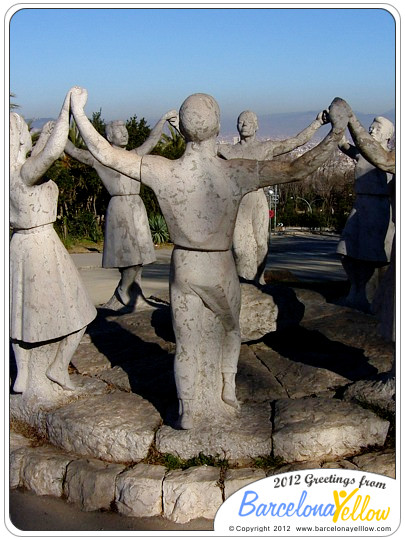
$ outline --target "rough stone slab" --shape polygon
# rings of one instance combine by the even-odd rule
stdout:
[[[168,473],[163,483],[163,501],[164,517],[177,523],[185,523],[193,519],[202,517],[208,519],[213,519],[218,509],[223,501],[220,487],[218,485],[220,477],[220,472],[218,468],[206,466],[201,467],[193,467],[184,471],[173,471]]]
[[[277,330],[277,323],[278,309],[271,295],[263,293],[258,287],[250,284],[241,283],[241,299],[240,322],[241,338],[242,342],[250,341],[259,339],[268,333]]]
[[[20,448],[23,448],[32,446],[33,441],[30,439],[19,433],[13,432],[15,431],[10,431],[9,444],[9,448],[10,452],[12,452]]]
[[[32,399],[26,400],[22,394],[15,394],[10,396],[10,419],[25,422],[30,426],[35,428],[40,435],[46,435],[46,417],[48,412],[80,399],[96,395],[105,394],[108,389],[107,384],[100,380],[75,374],[71,374],[71,380],[76,386],[75,391],[67,391],[61,392],[56,401],[48,401]]]
[[[302,322],[312,321],[333,315],[342,313],[346,311],[347,312],[349,308],[326,302],[326,301],[323,295],[312,290],[306,289],[302,289],[298,287],[294,287],[294,291],[299,301],[305,305],[305,313]]]
[[[11,489],[15,489],[21,486],[21,470],[23,462],[26,452],[26,448],[19,448],[15,450],[10,452],[9,463],[9,483]]]
[[[361,470],[373,473],[384,475],[392,478],[396,478],[396,472],[395,451],[388,451],[386,452],[377,452],[364,454],[353,459],[353,461]]]
[[[110,509],[111,504],[114,500],[115,492],[115,485],[116,477],[125,469],[124,465],[112,464],[96,460],[91,460],[82,459],[71,462],[67,469],[64,491],[68,501],[78,504],[82,510],[87,511]]]
[[[251,348],[260,360],[268,369],[271,374],[279,383],[286,396],[281,396],[281,390],[279,393],[280,397],[289,397],[293,399],[316,395],[318,397],[332,397],[336,394],[336,389],[349,383],[351,381],[335,372],[327,369],[313,366],[300,362],[294,361],[284,357],[272,350],[264,344],[261,343],[256,345],[252,345]]]
[[[389,428],[389,422],[380,418],[369,410],[364,409],[357,405],[334,399],[304,398],[295,400],[278,400],[275,404],[273,443],[274,456],[280,456],[288,462],[299,461],[305,461],[322,458],[329,459],[341,458],[358,453],[362,449],[372,445],[383,445]]]
[[[295,462],[291,463],[272,468],[267,471],[267,476],[273,476],[273,475],[285,473],[297,471],[309,469],[316,469],[321,468],[321,460],[311,460],[313,461]]]
[[[348,460],[344,459],[343,460],[333,461],[323,462],[321,468],[324,469],[343,469],[358,470],[358,467],[357,467],[352,463]]]
[[[118,512],[126,516],[141,517],[148,517],[161,515],[163,509],[162,500],[162,488],[163,482],[166,472],[166,468],[158,465],[149,465],[141,463],[133,468],[123,472],[117,476],[115,491],[115,501]]]
[[[72,364],[80,374],[84,375],[93,376],[111,367],[111,363],[105,355],[100,352],[93,343],[84,343],[82,342],[77,349],[71,361]]]
[[[358,381],[348,387],[343,396],[345,400],[352,400],[361,403],[376,406],[391,413],[395,413],[396,403],[395,399],[396,393],[396,381],[394,377],[373,381]]]
[[[260,359],[255,355],[252,348],[244,344],[241,348],[241,351],[238,363],[238,370],[236,378],[236,393],[238,401],[245,403],[249,402],[253,403],[268,402],[276,399],[288,397],[286,390],[268,368],[264,366]]]
[[[131,390],[131,386],[128,375],[121,366],[114,366],[113,368],[104,370],[97,374],[97,377],[107,383],[114,386],[120,390],[128,392],[132,391]]]
[[[38,495],[49,495],[59,497],[63,496],[63,483],[67,467],[72,460],[72,456],[65,454],[50,446],[45,446],[28,449],[27,448],[23,459],[20,474],[21,481],[20,485],[32,491]]]
[[[140,460],[146,457],[150,446],[153,440],[155,431],[161,422],[161,417],[154,407],[147,401],[136,395],[123,392],[114,392],[106,395],[91,397],[85,400],[80,400],[47,414],[46,421],[49,439],[51,443],[67,451],[76,453],[81,456],[92,457],[120,463],[126,463]]]
[[[378,372],[383,373],[390,370],[393,362],[395,347],[394,343],[388,343],[381,338],[377,333],[377,322],[376,318],[353,309],[346,308],[341,311],[316,319],[302,321],[302,326],[310,330],[314,330],[318,331],[328,339],[364,352],[364,357],[368,358],[370,365],[376,368]]]
[[[169,453],[184,459],[195,457],[202,453],[206,455],[234,460],[255,457],[261,455],[269,455],[272,450],[272,440],[271,411],[270,404],[262,404],[258,405],[243,405],[240,414],[235,419],[216,424],[200,423],[190,430],[176,430],[168,426],[162,426],[156,433],[156,448],[162,453]]]
[[[265,471],[261,469],[243,468],[241,469],[228,469],[225,474],[224,485],[224,495],[226,499],[234,493],[240,489],[258,480],[260,480],[266,477]]]

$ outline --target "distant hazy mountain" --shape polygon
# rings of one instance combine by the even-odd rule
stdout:
[[[316,117],[319,111],[307,111],[309,112],[278,113],[258,116],[259,130],[257,134],[257,138],[283,138],[290,137],[298,133],[310,124]],[[231,138],[238,135],[236,124],[237,118],[222,117],[221,120],[221,130],[220,137],[227,138]],[[376,115],[370,114],[356,113],[355,114],[364,127],[368,128]],[[53,118],[40,118],[32,121],[32,129],[36,131],[41,129],[44,124]],[[395,110],[391,110],[380,115],[395,123]],[[323,138],[330,128],[324,125],[317,133],[319,138]],[[152,127],[155,122],[147,120]]]

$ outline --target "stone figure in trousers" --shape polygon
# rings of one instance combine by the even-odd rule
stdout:
[[[74,263],[53,228],[57,213],[58,189],[53,180],[44,180],[43,176],[56,159],[63,153],[69,131],[69,91],[56,123],[45,125],[39,140],[30,157],[26,157],[33,147],[26,122],[16,113],[10,113],[10,224],[13,230],[10,246],[10,293],[11,299],[10,320],[12,344],[18,371],[13,391],[24,394],[24,398],[53,399],[60,389],[75,390],[68,372],[68,365],[88,325],[96,317],[96,311],[85,289]]]
[[[176,350],[174,366],[179,406],[178,428],[186,429],[193,428],[194,401],[206,331],[204,324],[204,310],[214,314],[215,324],[223,327],[224,333],[218,345],[222,353],[219,359],[221,383],[220,399],[232,408],[238,408],[235,390],[235,379],[241,343],[239,323],[240,301],[240,285],[231,249],[235,222],[240,202],[246,193],[268,185],[301,180],[314,171],[331,155],[344,132],[347,122],[346,105],[337,100],[332,103],[329,113],[333,128],[319,145],[290,163],[238,159],[224,160],[217,156],[216,140],[219,130],[220,111],[217,103],[211,96],[204,94],[193,94],[184,101],[179,111],[180,131],[186,139],[186,150],[178,160],[171,160],[158,156],[141,157],[110,146],[96,131],[86,117],[83,108],[87,99],[87,91],[77,87],[71,102],[73,114],[80,131],[90,151],[102,163],[146,184],[154,190],[166,220],[174,246],[171,263],[170,292],[172,317],[176,340]]]
[[[146,210],[140,195],[140,182],[133,179],[101,164],[89,151],[77,148],[68,140],[65,148],[65,152],[79,161],[94,168],[111,197],[110,201],[107,207],[102,265],[105,268],[119,268],[121,278],[112,297],[103,307],[114,310],[133,310],[145,303],[141,285],[141,278],[143,266],[155,262],[156,258]],[[167,120],[176,127],[177,115],[176,111],[169,111],[158,122],[152,130],[147,140],[140,146],[128,152],[143,156],[150,153],[159,141],[163,131],[164,125]],[[125,148],[128,143],[128,132],[124,122],[118,119],[106,125],[106,139],[115,148]]]
[[[240,204],[234,231],[233,248],[238,275],[245,280],[261,284],[265,284],[263,275],[267,259],[269,243],[269,208],[266,196],[263,189],[251,192],[244,196]],[[258,141],[255,136],[258,129],[258,122],[257,115],[253,112],[248,110],[243,112],[238,116],[237,126],[241,141],[234,145],[222,144],[218,145],[218,155],[226,159],[233,159],[237,158],[252,159],[261,161],[268,160],[291,151],[307,143],[318,129],[326,122],[322,111],[317,117],[307,128],[294,137],[281,141],[274,140]]]
[[[354,190],[355,194],[354,205],[343,231],[336,251],[342,256],[342,263],[350,282],[350,291],[344,302],[347,305],[366,312],[370,312],[370,304],[367,295],[366,287],[377,268],[381,268],[389,264],[391,257],[392,242],[394,234],[394,224],[392,218],[392,209],[390,197],[390,184],[392,180],[392,175],[376,167],[362,156],[358,148],[344,138],[339,145],[341,151],[356,161]],[[380,116],[375,118],[369,129],[369,133],[372,139],[387,151],[389,143],[394,131],[393,124],[386,118]]]

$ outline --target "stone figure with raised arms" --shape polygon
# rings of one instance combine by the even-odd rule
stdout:
[[[68,372],[68,365],[88,325],[96,317],[96,311],[85,289],[74,263],[53,228],[57,213],[58,189],[54,181],[44,179],[45,173],[63,152],[67,140],[69,125],[69,105],[71,92],[68,92],[57,122],[46,124],[40,138],[30,157],[26,157],[33,147],[26,122],[16,113],[10,113],[10,224],[13,230],[10,246],[10,286],[11,306],[10,315],[11,337],[18,372],[14,387],[15,392],[22,393],[25,400],[54,400],[62,390],[75,390]]]
[[[233,232],[240,201],[249,192],[272,184],[301,180],[317,169],[334,151],[346,128],[348,117],[346,104],[336,99],[331,105],[329,113],[333,128],[319,145],[292,162],[263,161],[239,159],[223,160],[217,154],[216,138],[218,134],[220,113],[218,105],[214,98],[206,94],[193,94],[184,101],[179,111],[180,131],[186,139],[186,150],[179,159],[171,160],[158,156],[139,156],[111,146],[99,135],[87,118],[83,109],[87,99],[87,91],[79,87],[73,91],[72,110],[79,129],[91,153],[103,164],[144,183],[154,191],[166,220],[174,247],[171,263],[170,294],[172,317],[176,341],[174,369],[179,405],[178,427],[184,429],[194,428],[196,416],[204,421],[220,421],[223,408],[237,411],[239,405],[236,397],[235,380],[241,344],[239,322],[240,300],[240,286],[232,251]],[[215,371],[214,383],[204,386],[205,406],[199,411],[196,396],[204,380],[203,369]],[[206,349],[214,342],[218,346],[219,356],[207,358]],[[213,324],[208,331],[207,320]]]
[[[367,312],[371,310],[366,288],[376,269],[381,268],[388,265],[390,261],[394,228],[390,195],[390,184],[392,180],[392,175],[376,167],[362,156],[360,150],[343,138],[339,146],[341,151],[356,161],[354,190],[355,194],[354,206],[349,216],[336,251],[342,256],[342,264],[348,276],[350,283],[350,290],[348,295],[344,300],[344,304]],[[369,129],[370,136],[384,151],[388,151],[388,145],[394,131],[393,125],[388,119],[379,116],[375,118]]]
[[[121,278],[112,297],[103,307],[114,310],[130,310],[135,309],[145,303],[141,286],[141,276],[143,266],[155,262],[156,258],[146,210],[140,195],[140,183],[110,168],[103,165],[93,157],[89,151],[77,148],[68,140],[64,151],[77,160],[94,168],[111,197],[106,214],[102,267],[107,268],[119,268]],[[147,140],[140,146],[130,151],[140,156],[148,155],[160,140],[166,120],[176,127],[178,123],[177,111],[169,111],[160,119],[152,130]],[[106,125],[106,137],[112,147],[125,149],[128,142],[128,131],[123,121],[117,120]]]
[[[269,247],[269,208],[264,189],[259,189],[245,195],[240,204],[234,231],[233,248],[238,275],[243,279],[261,284],[265,284],[263,276]],[[256,113],[247,110],[238,115],[237,126],[241,141],[234,145],[222,144],[218,145],[218,154],[225,159],[233,159],[238,158],[253,159],[261,161],[268,160],[291,151],[307,143],[318,129],[325,123],[325,117],[323,112],[319,113],[316,119],[305,129],[294,137],[283,140],[272,140],[260,141],[256,139],[256,133],[258,129],[258,121]]]

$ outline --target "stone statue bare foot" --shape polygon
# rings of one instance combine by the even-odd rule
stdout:
[[[72,382],[68,373],[67,370],[63,370],[53,365],[51,365],[46,372],[46,376],[53,382],[56,383],[64,389],[62,390],[73,391],[76,389],[76,385],[72,383]]]
[[[179,416],[175,426],[179,429],[188,430],[193,428],[194,426],[192,413],[191,400],[183,399],[179,399]]]
[[[222,400],[233,408],[238,409],[240,408],[239,402],[237,400],[236,395],[235,378],[236,374],[232,373],[223,373],[223,381]]]

